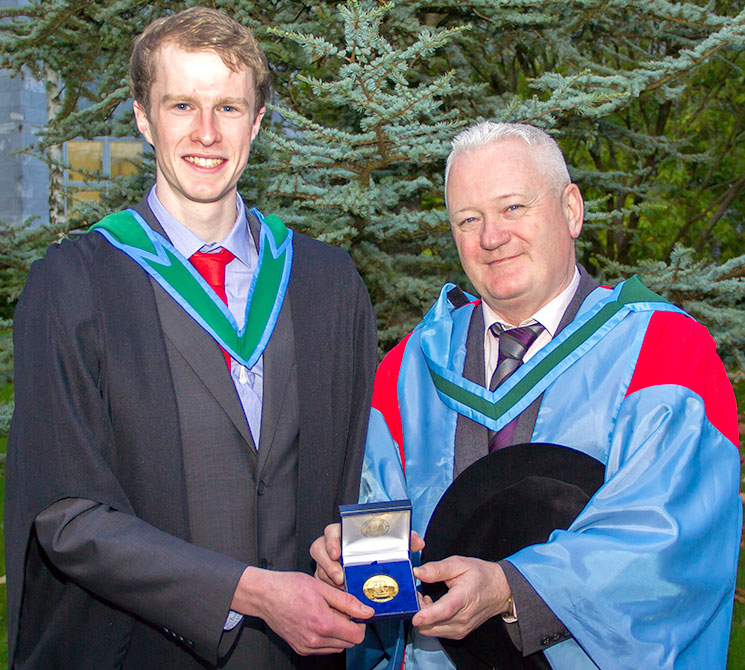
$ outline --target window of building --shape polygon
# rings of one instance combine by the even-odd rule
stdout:
[[[75,201],[84,200],[98,202],[100,198],[99,190],[89,187],[96,184],[97,174],[112,177],[131,176],[137,172],[137,163],[141,160],[145,145],[141,140],[121,138],[98,138],[93,140],[75,140],[66,142],[64,159],[70,167],[66,172],[65,183],[70,189],[67,201],[68,211],[75,206]]]

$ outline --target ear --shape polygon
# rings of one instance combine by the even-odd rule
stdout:
[[[266,110],[264,106],[262,106],[257,113],[251,128],[251,136],[250,140],[252,143],[259,131],[262,119],[263,119]]]
[[[133,110],[137,128],[149,144],[153,145],[152,136],[150,130],[149,121],[147,113],[138,100],[133,101]]]
[[[577,185],[571,182],[564,190],[561,198],[562,210],[568,225],[569,231],[572,238],[577,238],[581,231],[583,225],[584,215],[584,205],[581,193]]]

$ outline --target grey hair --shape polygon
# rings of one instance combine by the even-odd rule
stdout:
[[[502,140],[511,139],[520,139],[541,154],[540,166],[549,184],[559,193],[572,181],[562,152],[556,141],[544,131],[537,127],[527,124],[482,121],[460,132],[453,138],[451,151],[446,160],[444,180],[446,193],[449,174],[454,160],[460,155]]]

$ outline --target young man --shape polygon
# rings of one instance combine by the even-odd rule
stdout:
[[[734,396],[711,337],[703,326],[632,279],[611,290],[599,287],[575,262],[574,242],[583,227],[583,202],[578,187],[571,182],[561,151],[551,137],[533,126],[482,122],[456,136],[446,169],[446,207],[462,265],[482,300],[472,300],[448,284],[421,324],[383,360],[377,372],[360,501],[411,498],[414,528],[423,536],[437,504],[454,479],[467,469],[521,452],[528,462],[534,442],[560,445],[551,454],[574,451],[601,464],[602,484],[566,531],[555,529],[546,542],[531,542],[499,562],[455,555],[420,566],[414,574],[425,583],[445,582],[448,592],[435,603],[428,599],[415,617],[406,652],[406,668],[453,667],[435,638],[458,641],[502,613],[510,635],[504,639],[530,658],[524,667],[581,668],[725,668],[741,522],[737,417]],[[374,650],[370,635],[352,667],[399,667],[405,643],[393,631],[380,629],[376,640],[388,641],[387,650]],[[335,585],[340,581],[338,526],[313,545],[321,576]],[[529,509],[493,519],[494,528],[528,517]],[[515,660],[498,668],[523,667],[519,654]],[[530,466],[517,464],[522,477],[530,477]],[[487,667],[477,657],[469,667]]]
[[[362,640],[364,627],[349,620],[369,616],[371,609],[312,578],[308,546],[336,514],[337,504],[356,500],[376,354],[374,319],[367,294],[347,254],[287,230],[279,220],[246,208],[236,189],[263,116],[268,89],[268,64],[250,31],[218,11],[194,8],[153,22],[135,42],[130,69],[137,126],[156,152],[156,184],[135,208],[106,218],[79,240],[55,245],[33,266],[15,316],[16,401],[7,462],[6,525],[10,661],[11,668],[253,668],[330,667],[343,662],[343,655],[312,659],[300,655],[337,653]]]

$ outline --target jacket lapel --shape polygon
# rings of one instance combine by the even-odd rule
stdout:
[[[488,453],[488,430],[482,425],[463,415],[458,414],[456,424],[455,436],[454,475],[460,474],[465,468]],[[474,308],[470,321],[466,343],[466,354],[463,373],[463,377],[485,387],[484,358],[484,324],[482,305],[478,304]]]
[[[292,326],[292,311],[288,294],[284,301],[271,338],[263,354],[263,384],[262,413],[258,467],[260,471],[269,456],[289,384],[290,371],[295,358],[295,345]]]
[[[272,335],[263,354],[263,372],[262,410],[258,468],[260,473],[269,456],[287,390],[291,366],[295,358],[295,348],[290,291],[288,290]],[[259,249],[260,222],[251,212],[247,211],[249,230],[257,249]]]
[[[588,274],[581,264],[578,268],[580,273],[580,280],[576,291],[572,299],[567,307],[554,336],[558,335],[567,325],[573,321],[586,297],[596,288],[598,287],[598,283]]]
[[[184,358],[234,424],[241,435],[255,454],[256,448],[239,399],[221,351],[217,343],[152,279],[158,309],[164,334]],[[168,239],[164,232],[144,200],[134,207],[154,230]]]

